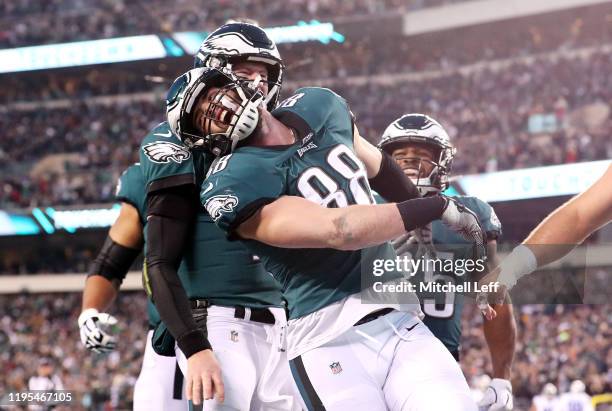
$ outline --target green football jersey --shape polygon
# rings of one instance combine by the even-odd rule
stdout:
[[[445,345],[451,351],[459,350],[461,335],[461,318],[464,302],[464,294],[445,293],[443,302],[436,298],[428,299],[420,295],[423,311],[425,315],[424,322],[430,329]],[[456,262],[462,260],[475,259],[472,244],[443,224],[439,219],[432,223],[432,239],[438,254],[438,258],[445,259],[451,259]],[[477,215],[486,234],[488,240],[494,240],[501,236],[501,224],[491,206],[476,197],[462,196],[452,197],[471,210]],[[459,282],[467,279],[466,274],[458,273],[452,276],[434,272],[432,277],[428,277],[428,281],[442,280]],[[416,275],[415,280],[424,280],[424,276]],[[468,278],[473,281],[479,278]]]
[[[330,90],[321,88],[302,88],[280,104],[272,114],[286,125],[296,130],[300,140],[293,145],[261,147],[243,146],[218,161],[202,187],[201,201],[218,225],[232,238],[233,230],[265,204],[285,195],[300,196],[325,207],[341,207],[353,204],[374,204],[363,163],[357,158],[353,148],[353,120],[345,100]],[[257,241],[243,241],[253,252],[261,257],[266,267],[282,285],[283,293],[288,305],[290,319],[307,315],[368,287],[367,280],[362,283],[362,269],[365,278],[371,277],[374,259],[395,259],[395,254],[391,246],[386,244],[358,251],[343,251],[331,249],[289,249],[270,246]],[[380,279],[384,280],[394,276],[390,273]],[[308,219],[307,214],[295,218]]]
[[[422,305],[422,310],[425,315],[424,322],[439,340],[440,339],[451,352],[459,349],[461,334],[461,318],[464,302],[464,294],[446,293],[435,293],[417,292]],[[456,262],[460,260],[474,259],[472,244],[446,226],[439,220],[435,220],[432,224],[432,239],[437,253],[437,257],[443,261],[452,260]],[[501,224],[491,206],[476,197],[460,196],[452,197],[474,212],[478,217],[487,235],[487,240],[493,240],[501,236]],[[468,279],[465,273],[453,273],[424,270],[418,272],[410,279],[416,286],[423,282],[452,282],[459,283]],[[386,201],[378,195],[375,200],[380,204]],[[416,245],[411,251],[416,257]]]
[[[217,228],[208,214],[200,207],[196,220],[191,241],[184,251],[178,274],[189,298],[205,298],[215,305],[233,306],[237,305],[258,308],[282,305],[280,286],[251,252],[240,243],[227,241],[222,231]],[[169,125],[165,122],[160,124],[147,135],[141,145],[140,160],[146,194],[162,189],[187,184],[201,184],[213,159],[213,155],[201,150],[189,150],[170,130]]]
[[[116,198],[118,201],[125,202],[132,205],[137,209],[142,226],[146,224],[146,198],[143,178],[139,163],[135,163],[126,169],[119,178],[116,190]],[[159,314],[149,297],[147,300],[147,311],[149,324],[153,329],[159,324],[160,320]]]

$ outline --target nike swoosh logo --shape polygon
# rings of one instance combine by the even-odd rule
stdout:
[[[201,195],[204,195],[213,189],[213,185],[212,183],[208,183],[210,184],[202,191]]]
[[[171,131],[167,131],[167,133],[154,133],[155,136],[167,137],[171,137],[172,134]]]
[[[410,327],[406,327],[406,330],[409,331],[413,330],[419,323],[418,323],[414,324],[414,325]]]

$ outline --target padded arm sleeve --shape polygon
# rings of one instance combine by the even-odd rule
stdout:
[[[196,217],[198,206],[197,199],[193,185],[184,185],[154,192],[148,196],[147,205],[148,212],[146,230],[146,271],[147,279],[150,285],[151,297],[159,313],[162,320],[176,340],[179,347],[187,358],[202,350],[211,348],[207,338],[206,330],[198,327],[193,319],[188,298],[178,275],[177,270],[181,260],[183,248],[188,245],[190,230]]]

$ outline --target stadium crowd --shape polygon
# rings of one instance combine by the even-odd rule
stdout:
[[[418,73],[452,69],[471,64],[489,62],[493,60],[524,57],[548,52],[563,51],[612,43],[612,31],[607,23],[608,15],[612,15],[612,4],[603,6],[540,15],[461,29],[461,37],[453,30],[436,32],[408,37],[387,35],[382,39],[376,30],[367,30],[360,34],[348,36],[345,42],[324,44],[317,42],[280,44],[279,49],[288,67],[285,73],[285,81],[309,82],[342,78],[349,76],[380,76],[399,73]],[[18,73],[0,78],[5,87],[0,90],[0,103],[8,104],[24,101],[45,101],[58,99],[89,98],[93,96],[145,92],[162,89],[191,63],[190,57],[174,59],[166,59],[162,61],[68,70],[64,71],[45,71],[33,73]],[[150,82],[151,75],[164,79],[161,83]],[[396,47],[380,47],[383,41]]]
[[[141,365],[146,330],[145,295],[141,292],[129,292],[120,296],[113,311],[120,320],[115,333],[119,336],[118,350],[107,356],[93,354],[82,347],[76,322],[80,307],[80,295],[75,293],[53,294],[27,294],[5,297],[0,300],[0,361],[3,365],[3,371],[0,375],[0,392],[23,390],[29,377],[35,373],[39,358],[50,357],[66,389],[77,391],[79,401],[70,409],[77,409],[78,404],[92,404],[90,409],[125,409],[130,407],[131,392]],[[563,392],[572,380],[586,375],[585,383],[590,394],[597,394],[612,390],[612,348],[609,344],[611,333],[612,308],[608,305],[588,306],[565,306],[526,305],[516,307],[519,335],[512,383],[518,404],[527,403],[548,382],[552,382]],[[463,318],[462,365],[468,381],[479,375],[490,373],[489,357],[479,324],[482,320],[476,309],[470,305]]]
[[[515,313],[517,320],[517,344],[512,376],[513,392],[519,403],[540,393],[544,384],[551,382],[559,388],[559,392],[567,391],[572,380],[583,378],[589,394],[594,395],[610,392],[612,388],[612,346],[608,343],[612,337],[612,308],[609,304],[593,305],[536,305],[515,306]],[[462,354],[461,364],[468,381],[489,371],[491,367],[487,347],[482,335],[480,324],[483,320],[475,306],[469,305],[463,317]]]
[[[0,378],[0,393],[26,391],[28,379],[35,374],[39,358],[50,358],[56,372],[66,390],[75,391],[77,398],[69,409],[89,409],[96,410],[119,409],[131,409],[132,389],[140,369],[146,334],[145,299],[144,293],[122,295],[117,302],[117,310],[121,319],[116,331],[121,337],[117,350],[107,356],[97,356],[83,348],[76,323],[80,308],[80,295],[75,293],[63,294],[25,294],[0,298],[0,363],[4,366]]]
[[[358,79],[352,82],[350,77],[321,83],[332,88],[347,99],[357,117],[362,134],[376,142],[386,126],[400,114],[408,111],[429,113],[445,125],[460,152],[454,164],[454,174],[462,174],[611,158],[612,144],[607,131],[611,126],[612,85],[609,74],[612,70],[612,53],[606,50],[584,55],[574,53],[542,57],[529,61],[518,61],[505,65],[490,65],[465,71],[449,70],[435,74],[401,74]],[[62,108],[38,108],[34,110],[10,110],[0,117],[0,128],[3,132],[0,203],[4,207],[22,207],[80,202],[103,202],[111,199],[115,179],[125,167],[137,159],[137,150],[144,133],[164,118],[161,98],[135,102],[125,98],[116,98],[114,104],[72,103]],[[64,160],[64,166],[45,173],[40,160],[53,154]],[[289,86],[284,89],[286,95],[292,91]]]
[[[213,29],[229,19],[238,16],[256,16],[261,24],[268,26],[294,23],[300,20],[323,19],[340,19],[389,12],[409,11],[467,0],[355,0],[348,1],[336,0],[290,0],[286,2],[270,2],[263,0],[250,0],[238,2],[230,2],[226,0],[205,1],[199,0],[181,0],[169,3],[158,0],[144,3],[123,1],[62,0],[46,1],[21,0],[0,3],[0,21],[2,25],[0,32],[0,49],[24,46],[96,39],[177,31],[203,31]]]

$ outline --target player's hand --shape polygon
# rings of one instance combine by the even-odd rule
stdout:
[[[476,214],[463,205],[448,197],[442,196],[447,202],[441,217],[442,222],[465,239],[475,244],[476,249],[477,258],[483,258],[486,254],[485,240],[485,235],[478,218]]]
[[[224,400],[224,387],[221,374],[221,369],[211,349],[207,349],[198,352],[188,358],[187,373],[187,399],[193,401],[194,405],[199,405],[205,400],[216,398],[217,402],[222,403]]]
[[[478,406],[480,410],[492,411],[511,410],[513,409],[513,400],[512,387],[510,381],[504,379],[494,378],[490,383],[486,390],[482,399],[479,403]]]
[[[495,310],[492,306],[506,303],[507,292],[507,288],[498,282],[498,277],[500,273],[500,268],[498,267],[493,270],[479,280],[478,284],[480,290],[486,285],[489,289],[488,293],[482,291],[477,294],[476,301],[477,305],[481,312],[488,321],[496,318],[497,314]]]
[[[97,353],[103,353],[111,351],[116,347],[116,338],[105,331],[110,326],[117,324],[117,319],[111,315],[106,313],[100,313],[94,308],[90,308],[85,310],[79,315],[78,322],[81,340],[87,349]]]

